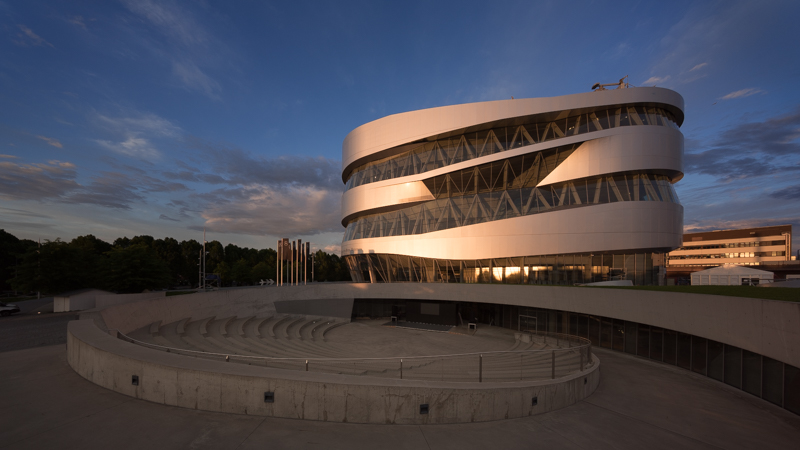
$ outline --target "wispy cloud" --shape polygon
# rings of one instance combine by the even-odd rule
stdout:
[[[748,88],[732,92],[720,98],[722,100],[727,100],[731,99],[748,97],[757,94],[766,92],[762,90],[755,88]]]
[[[15,44],[26,47],[29,46],[41,46],[46,45],[54,49],[54,46],[43,38],[36,34],[29,28],[22,24],[18,24],[18,28],[22,31],[17,34],[17,39],[13,41]]]
[[[793,174],[800,173],[800,107],[792,113],[775,117],[759,122],[747,122],[738,124],[722,132],[714,142],[706,146],[690,140],[685,160],[686,173],[696,173],[714,176],[725,182],[734,180],[782,173]],[[691,148],[699,145],[700,149]]]
[[[203,26],[199,24],[191,10],[180,6],[174,3],[160,2],[149,0],[123,0],[129,10],[143,19],[164,37],[156,41],[147,41],[147,46],[157,55],[170,61],[173,75],[185,89],[199,92],[214,100],[221,100],[221,85],[208,74],[208,68],[216,66],[219,59],[215,56],[225,52],[228,56],[233,53],[210,35]]]
[[[156,147],[153,140],[167,139],[172,140],[181,139],[182,129],[165,119],[153,114],[144,114],[133,112],[131,114],[121,117],[112,117],[98,114],[95,119],[96,124],[107,132],[116,136],[116,139],[95,139],[96,142],[105,148],[122,155],[145,160],[160,159],[163,155]]]
[[[161,214],[159,217],[160,221],[161,220],[176,222],[181,222],[179,221],[181,220],[172,218],[164,214]]]
[[[696,65],[689,70],[689,72],[693,72],[701,69],[707,66],[709,64],[705,62]]]
[[[41,201],[47,199],[55,199],[60,198],[81,187],[75,180],[76,175],[75,166],[70,163],[64,163],[57,161],[52,161],[48,163],[20,164],[8,161],[0,161],[0,198],[7,200],[34,200]]]
[[[173,74],[182,81],[184,85],[187,89],[196,90],[201,92],[210,98],[216,100],[220,99],[220,93],[221,89],[218,83],[207,75],[196,65],[190,61],[173,61]]]
[[[36,137],[44,141],[49,145],[59,148],[63,148],[63,145],[56,139],[43,136],[42,137],[41,135]]]
[[[135,158],[148,160],[161,158],[161,154],[158,150],[154,148],[148,140],[134,135],[128,135],[126,140],[118,142],[114,142],[106,140],[94,140],[99,144],[106,148],[119,154]]]
[[[13,155],[0,154],[0,158],[9,159],[17,159],[20,157]]]
[[[672,78],[668,75],[667,75],[663,77],[653,76],[648,79],[642,83],[644,85],[648,85],[662,83]]]
[[[75,15],[77,16],[71,16],[67,18],[68,22],[80,27],[86,30],[87,28],[83,17],[79,15]]]

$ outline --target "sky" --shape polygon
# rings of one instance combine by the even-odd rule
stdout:
[[[625,75],[633,86],[657,86],[675,90],[685,98],[685,177],[675,185],[685,209],[685,232],[792,223],[794,249],[800,249],[800,57],[796,32],[800,1],[551,2],[547,1],[403,1],[272,2],[262,1],[0,1],[0,227],[20,238],[69,240],[88,233],[110,242],[119,237],[141,235],[201,240],[204,228],[208,239],[254,248],[274,248],[277,237],[301,238],[316,247],[338,253],[344,229],[341,223],[341,144],[346,134],[361,124],[395,113],[454,104],[514,98],[559,96],[590,91],[593,84],[615,82]]]

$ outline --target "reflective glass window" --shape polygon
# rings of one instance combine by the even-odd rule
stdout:
[[[601,332],[601,347],[608,348],[612,348],[612,338],[613,334],[612,327],[612,319],[603,317],[601,324],[602,327]]]
[[[724,381],[725,383],[735,387],[741,389],[742,385],[742,350],[736,346],[725,345],[724,356]]]
[[[783,398],[783,363],[774,359],[762,355],[762,398],[778,406],[782,406]]]
[[[762,382],[761,377],[761,367],[762,369],[761,355],[746,350],[742,350],[742,389],[749,393],[761,397],[761,386]]]
[[[692,371],[706,376],[707,354],[706,347],[707,343],[706,339],[696,336],[692,336]]]
[[[724,356],[723,358],[724,346],[722,343],[711,340],[707,340],[707,376],[718,381],[723,381],[724,367]]]
[[[677,365],[677,333],[672,330],[664,330],[663,355],[663,361],[668,364]]]
[[[784,366],[784,400],[783,407],[796,414],[800,414],[800,368],[786,364]]]
[[[691,335],[683,333],[678,333],[677,342],[677,365],[682,368],[689,370],[691,369],[691,353],[692,349],[691,340]]]
[[[629,322],[625,321],[625,353],[636,354],[637,348],[637,327],[635,322]]]
[[[650,334],[650,358],[659,361],[663,360],[663,329],[656,327],[651,327]]]

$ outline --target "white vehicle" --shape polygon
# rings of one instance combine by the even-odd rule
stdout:
[[[8,304],[1,302],[0,303],[0,316],[8,316],[14,313],[20,312],[20,308],[17,305],[13,304]]]

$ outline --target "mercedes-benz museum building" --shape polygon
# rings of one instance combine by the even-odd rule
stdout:
[[[679,129],[684,119],[682,96],[671,90],[648,87],[605,90],[550,98],[516,99],[446,106],[392,115],[360,126],[347,135],[343,144],[343,176],[342,223],[346,228],[341,249],[354,281],[537,284],[568,284],[630,279],[636,285],[664,283],[666,253],[682,245],[683,209],[672,186],[682,178],[683,136]]]

